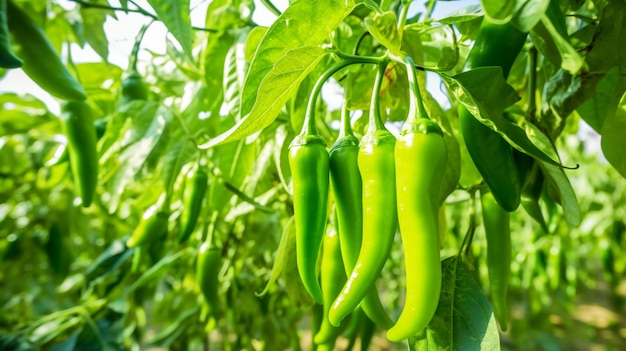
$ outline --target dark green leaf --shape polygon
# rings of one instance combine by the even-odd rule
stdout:
[[[622,97],[617,110],[614,114],[609,114],[605,121],[602,133],[602,149],[606,158],[617,171],[626,179],[626,142],[624,142],[626,130],[626,93]]]
[[[438,306],[433,318],[424,331],[409,341],[410,350],[418,351],[441,350],[446,350],[480,351],[485,350],[496,351],[500,350],[500,340],[495,318],[488,300],[466,266],[457,256],[445,259],[442,263],[442,288]]]
[[[560,167],[561,165],[557,158],[552,158],[553,151],[542,143],[535,144],[521,127],[507,120],[504,116],[504,109],[511,105],[519,99],[514,89],[509,85],[505,81],[500,67],[483,67],[458,74],[453,77],[441,75],[443,80],[448,86],[454,95],[479,121],[499,134],[515,148],[536,158]],[[536,130],[537,135],[542,135],[540,130]]]

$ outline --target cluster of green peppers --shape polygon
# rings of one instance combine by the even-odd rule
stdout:
[[[324,305],[323,320],[314,341],[322,345],[335,339],[342,321],[360,307],[375,324],[388,331],[388,340],[399,341],[410,337],[420,332],[432,318],[438,303],[441,284],[441,270],[439,254],[439,234],[438,193],[447,160],[447,148],[439,125],[427,118],[419,93],[413,61],[409,57],[398,59],[407,66],[411,93],[410,114],[398,139],[385,128],[379,110],[379,96],[388,60],[379,62],[372,98],[368,128],[359,142],[352,132],[346,111],[343,113],[339,137],[328,153],[321,137],[317,133],[309,107],[302,132],[291,145],[290,162],[292,173],[296,230],[297,264],[304,286],[316,302]],[[387,314],[379,298],[375,283],[387,259],[398,224],[405,247],[411,247],[412,253],[405,256],[407,280],[405,307],[395,324]],[[331,186],[335,205],[338,240],[328,234],[324,235],[327,217],[329,187]],[[317,263],[322,248],[321,287],[317,277]],[[313,93],[309,105],[316,98]]]

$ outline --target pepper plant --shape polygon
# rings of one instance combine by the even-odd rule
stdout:
[[[626,52],[621,41],[626,29],[626,4],[621,0],[510,0],[506,1],[300,0],[278,3],[267,0],[149,0],[145,1],[67,0],[0,0],[0,350],[142,349],[152,347],[192,350],[401,350],[530,350],[591,349],[624,350],[624,276],[626,269]],[[589,322],[580,306],[604,304],[603,317]],[[122,41],[114,39],[114,28],[134,28]],[[151,46],[164,40],[162,51]]]

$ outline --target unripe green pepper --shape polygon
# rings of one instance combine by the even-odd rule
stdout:
[[[384,126],[379,109],[379,93],[387,64],[380,64],[373,89],[369,126],[367,131],[360,142],[357,162],[362,181],[363,223],[362,243],[358,258],[341,293],[336,299],[329,313],[329,320],[333,325],[337,325],[360,304],[364,297],[375,287],[375,283],[388,257],[396,230],[396,202],[395,183],[394,150],[396,139]],[[392,325],[390,320],[380,326],[386,329]]]
[[[511,238],[509,218],[509,213],[500,207],[493,196],[490,192],[483,192],[481,195],[482,217],[487,241],[487,260],[490,292],[494,313],[499,323],[502,330],[506,332],[509,316],[509,309],[507,301],[507,295],[511,261]]]
[[[304,286],[307,291],[316,302],[322,304],[323,300],[322,292],[317,277],[317,261],[327,220],[328,193],[329,189],[329,156],[322,138],[314,135],[299,135],[291,143],[288,157],[291,170],[293,185],[293,199],[295,222],[297,262],[298,270]]]
[[[346,274],[351,274],[357,261],[361,248],[363,225],[362,181],[358,166],[358,140],[353,134],[345,107],[342,116],[342,126],[337,140],[330,150],[330,172],[332,189],[336,212],[336,217],[342,256]],[[391,322],[380,300],[375,285],[370,290],[359,304],[367,316],[381,326],[386,327],[390,326]]]
[[[508,211],[513,211],[520,205],[521,184],[511,145],[498,134],[480,122],[464,107],[459,106],[459,118],[460,128],[468,151],[474,163],[488,186],[501,207]],[[501,25],[495,24],[485,17],[480,27],[478,35],[464,66],[468,69],[486,66],[501,66],[505,78],[506,78],[517,56],[523,47],[527,34],[519,32],[511,23]]]
[[[323,240],[321,266],[320,274],[322,291],[324,303],[323,308],[323,314],[319,330],[314,336],[314,342],[317,344],[334,344],[337,337],[341,332],[341,328],[333,326],[328,319],[328,312],[334,299],[338,296],[346,280],[346,275],[342,258],[339,240],[339,236],[336,231],[327,230]]]
[[[29,77],[42,88],[55,97],[65,100],[83,100],[87,98],[87,94],[82,86],[72,75],[64,64],[43,30],[32,21],[27,14],[10,0],[7,3],[8,26],[13,38],[14,42],[18,44],[18,53],[23,62],[22,68]]]
[[[166,212],[159,210],[158,205],[151,205],[144,213],[137,226],[126,243],[127,248],[132,248],[154,240],[160,239],[164,233],[167,233],[168,227],[168,215]]]
[[[182,215],[182,228],[178,240],[178,244],[184,243],[194,231],[201,211],[208,185],[208,176],[206,171],[202,165],[198,164],[198,168],[194,171],[187,174],[191,184],[187,185],[191,188],[185,191],[185,208]]]
[[[205,301],[215,317],[221,307],[218,292],[218,276],[221,269],[221,251],[207,240],[200,246],[197,257],[196,266],[196,280],[199,286]]]
[[[122,80],[121,89],[122,103],[127,103],[131,101],[138,100],[148,100],[148,87],[147,85],[141,76],[136,70],[132,70],[128,76]]]
[[[439,249],[439,215],[438,196],[447,161],[447,149],[442,132],[436,122],[420,117],[415,124],[403,129],[396,145],[395,154],[398,219],[403,246],[405,250],[406,288],[406,297],[402,312],[394,326],[387,333],[387,339],[396,342],[414,336],[427,326],[434,314],[438,304],[441,287],[442,276]]]
[[[7,4],[6,0],[0,0],[0,68],[4,68],[9,69],[22,67],[23,61],[14,54],[11,49],[8,25],[7,12]]]
[[[84,101],[70,101],[64,102],[61,106],[61,112],[62,126],[67,137],[68,143],[67,147],[73,179],[76,185],[76,190],[82,201],[82,206],[89,207],[93,200],[97,184],[99,163],[97,148],[97,139],[92,110],[88,104]]]

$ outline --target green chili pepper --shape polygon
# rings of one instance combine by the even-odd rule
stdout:
[[[87,94],[79,82],[75,79],[62,62],[60,57],[42,29],[33,22],[26,13],[9,0],[7,4],[8,26],[14,40],[18,45],[18,53],[23,61],[22,69],[35,83],[52,95],[64,100],[83,100],[87,98]]]
[[[71,263],[72,262],[71,255],[66,244],[61,226],[57,223],[53,223],[49,228],[48,235],[48,240],[45,245],[45,251],[48,257],[51,268],[55,275],[62,278],[66,277],[69,272]]]
[[[329,313],[329,319],[333,325],[337,325],[349,314],[354,310],[375,285],[376,280],[380,273],[389,254],[396,228],[396,204],[394,158],[394,146],[397,139],[384,127],[379,110],[379,94],[387,63],[379,65],[378,71],[373,89],[368,130],[361,140],[358,153],[358,166],[362,181],[363,223],[362,245],[356,262],[341,293],[336,299]],[[386,329],[390,324],[380,326]]]
[[[166,212],[159,210],[158,205],[151,205],[144,213],[137,226],[126,243],[127,248],[135,247],[161,238],[164,233],[167,233],[169,216]]]
[[[346,274],[351,274],[357,261],[361,247],[363,224],[362,182],[358,167],[358,140],[353,134],[348,116],[347,109],[344,108],[342,115],[342,123],[339,135],[337,140],[330,150],[330,170],[331,182],[336,211],[336,217],[342,256]],[[385,311],[374,285],[364,297],[360,305],[364,312],[379,325],[384,328],[390,327],[392,322]]]
[[[127,103],[131,101],[138,100],[148,100],[148,87],[138,72],[133,69],[126,78],[122,80],[121,89],[122,103]]]
[[[98,176],[98,158],[96,130],[94,124],[94,120],[92,111],[89,105],[84,101],[70,101],[62,104],[61,109],[62,113],[61,117],[62,121],[62,125],[67,137],[68,143],[67,147],[73,179],[76,185],[76,189],[84,207],[89,207],[93,200],[97,184]]]
[[[327,220],[327,215],[329,184],[329,155],[322,137],[318,134],[314,119],[315,102],[325,78],[324,74],[316,83],[309,99],[301,133],[290,143],[288,158],[292,176],[293,188],[293,200],[296,236],[296,253],[298,270],[304,286],[307,291],[317,303],[323,304],[323,295],[317,277],[317,262]]]
[[[322,303],[323,299],[316,272],[317,260],[322,242],[323,235],[327,217],[327,208],[329,184],[329,156],[321,136],[309,135],[300,135],[290,144],[289,161],[292,175],[293,187],[293,199],[296,235],[297,266],[305,288],[317,303]]]
[[[508,211],[513,211],[520,205],[521,186],[519,176],[511,146],[498,134],[480,122],[464,107],[459,106],[459,120],[462,134],[469,153],[474,163],[501,207]],[[505,79],[524,44],[527,35],[518,31],[511,23],[501,25],[495,24],[485,17],[482,22],[475,42],[468,56],[465,67],[469,69],[486,66],[501,66]]]
[[[0,67],[9,69],[13,68],[17,68],[21,67],[23,63],[21,59],[15,56],[11,49],[8,25],[7,12],[7,4],[6,0],[0,0]]]
[[[208,185],[208,176],[206,171],[202,165],[198,164],[196,171],[188,173],[188,178],[191,184],[188,185],[190,189],[185,191],[185,200],[186,204],[182,215],[183,219],[182,229],[178,238],[178,243],[181,244],[186,241],[195,229],[202,207],[207,189]]]
[[[403,309],[396,323],[387,333],[387,339],[396,342],[414,336],[427,326],[434,314],[438,304],[441,287],[442,276],[439,249],[439,193],[447,162],[447,148],[441,128],[428,118],[419,93],[413,62],[409,57],[404,59],[408,74],[411,95],[409,115],[401,130],[395,150],[395,165],[398,220],[403,245],[405,249],[406,289],[406,296]]]
[[[481,193],[482,218],[487,240],[487,260],[490,292],[494,313],[499,323],[502,330],[506,332],[509,316],[509,312],[507,300],[508,283],[510,274],[511,254],[511,243],[510,232],[509,213],[500,207],[493,196],[490,192]]]
[[[218,278],[221,267],[221,251],[216,247],[209,242],[211,241],[206,241],[200,246],[197,257],[196,268],[196,280],[199,286],[205,301],[209,307],[214,316],[219,312],[221,304],[218,294]]]
[[[338,296],[346,280],[346,276],[340,248],[339,237],[336,231],[327,230],[323,240],[320,276],[322,293],[324,302],[322,319],[319,330],[314,337],[314,343],[319,344],[334,344],[336,338],[341,332],[341,328],[331,325],[328,319],[328,312],[334,299]]]

